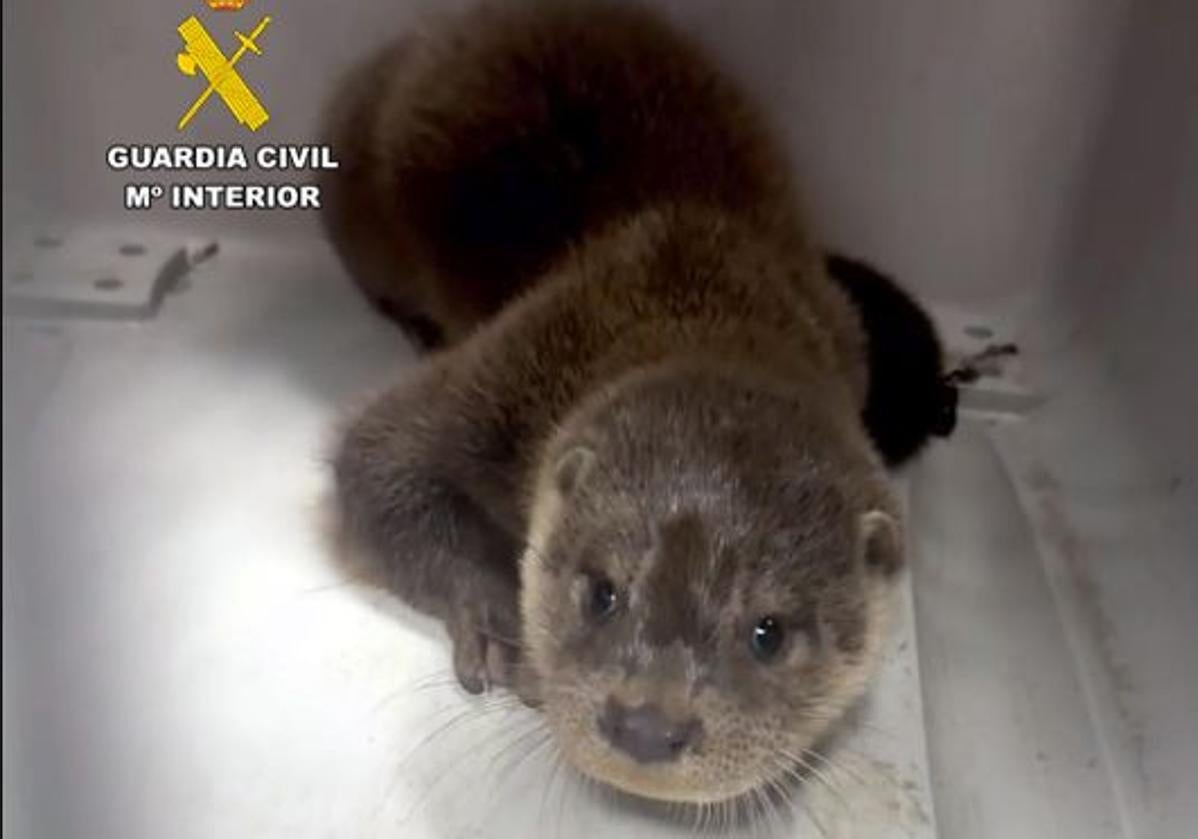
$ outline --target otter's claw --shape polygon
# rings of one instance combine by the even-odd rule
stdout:
[[[511,687],[519,653],[515,648],[469,627],[453,633],[453,662],[455,674],[464,690],[472,694],[479,694],[494,687]]]

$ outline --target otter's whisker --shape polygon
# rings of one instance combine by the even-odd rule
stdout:
[[[492,757],[488,765],[488,772],[495,773],[496,764],[501,757],[508,756],[512,752],[535,738],[535,742],[539,744],[540,740],[537,735],[541,737],[551,737],[552,733],[548,731],[541,720],[536,720]],[[507,777],[510,772],[504,772],[502,776]],[[510,771],[510,767],[504,767]]]
[[[824,839],[828,839],[829,835],[826,828],[819,818],[817,818],[811,807],[808,805],[800,808],[803,814],[814,827],[819,834]]]
[[[457,712],[446,722],[427,734],[414,746],[410,749],[397,768],[403,771],[412,760],[434,741],[446,736],[472,721],[476,721],[502,713],[511,713],[520,709],[510,705],[497,703],[480,708],[471,706],[461,709],[451,709]]]
[[[681,805],[681,814],[688,816],[689,829],[692,836],[699,836],[699,830],[701,810],[701,805],[697,804],[688,804],[686,805]]]
[[[864,777],[856,770],[844,763],[835,761],[830,757],[819,751],[811,748],[805,748],[803,751],[804,755],[809,756],[819,761],[828,768],[829,772],[837,772],[848,776],[857,782],[862,787],[867,787],[868,783]]]
[[[520,736],[518,731],[514,733],[508,729],[504,728],[493,732],[482,740],[477,746],[462,750],[450,757],[435,779],[428,783],[419,797],[413,804],[410,813],[417,812],[442,784],[469,759],[476,757],[480,750],[487,748],[509,736]],[[387,799],[388,801],[394,793],[395,787],[403,774],[397,772],[397,777],[392,783]],[[480,714],[484,714],[505,709],[499,708],[484,709]]]
[[[559,749],[555,754],[542,794],[541,803],[538,818],[538,824],[544,826],[545,807],[546,808],[550,791],[564,760],[563,755]]]
[[[545,730],[542,737],[538,740],[523,753],[506,765],[504,771],[506,776],[513,776],[516,771],[537,754],[547,747],[549,747],[551,751],[555,744],[553,732]]]
[[[823,838],[828,836],[827,828],[815,814],[815,810],[811,805],[810,800],[806,800],[802,807],[792,807],[792,812],[799,809],[816,829]],[[787,759],[792,763],[782,762],[778,765],[786,774],[800,784],[805,784],[807,779],[793,767],[794,761],[787,755]],[[851,816],[852,812],[846,800],[833,788],[816,776],[812,775],[820,785],[836,795],[841,805],[845,810],[846,814]],[[810,770],[806,764],[799,764],[804,768]]]
[[[434,718],[452,712],[452,717],[432,731],[428,732],[423,738],[408,750],[395,767],[395,777],[389,787],[381,806],[385,806],[393,796],[398,783],[406,774],[406,769],[428,744],[469,722],[505,711],[511,712],[512,708],[500,701],[493,701],[481,708],[471,704],[461,708],[452,708],[438,709],[434,714]]]
[[[559,796],[557,823],[557,833],[558,839],[561,839],[564,816],[567,798],[574,787],[573,780],[573,774],[569,765],[563,762],[561,789]]]
[[[753,824],[762,827],[766,826],[768,817],[768,805],[763,792],[759,786],[751,789],[751,800],[755,811],[760,813],[760,816],[754,815],[753,820]]]
[[[468,759],[481,758],[483,753],[492,746],[498,744],[497,748],[492,749],[485,776],[489,778],[494,778],[494,765],[500,755],[510,752],[515,746],[524,742],[529,736],[538,733],[540,726],[539,720],[532,725],[512,730],[501,730],[484,739],[476,748],[467,749],[452,758],[452,765],[445,770],[447,775]],[[488,799],[492,808],[494,804],[494,796],[505,781],[510,780],[510,776],[505,774],[499,780],[488,785],[489,791]]]
[[[794,799],[796,794],[793,790],[787,789],[785,785],[779,781],[775,780],[771,782],[771,788],[774,792],[774,810],[775,818],[780,827],[780,835],[787,835],[793,828],[796,805]]]
[[[877,725],[854,717],[845,724],[852,728],[859,728],[885,737],[892,740],[898,736],[893,732],[889,731]],[[845,717],[841,714],[826,714],[804,713],[800,715],[802,719],[824,725],[844,721]]]
[[[461,685],[456,676],[449,672],[445,672],[436,678],[428,677],[412,687],[413,691],[420,692],[437,689],[457,688]]]
[[[782,755],[805,770],[837,798],[843,808],[847,812],[851,812],[852,808],[844,797],[839,787],[830,780],[825,773],[800,756],[784,750],[779,750]]]
[[[425,689],[426,683],[438,684],[442,678],[447,677],[445,685],[456,685],[458,680],[449,675],[448,669],[438,669],[416,678],[409,683],[388,692],[372,706],[366,715],[367,720],[379,712],[382,708],[409,692],[415,692]]]

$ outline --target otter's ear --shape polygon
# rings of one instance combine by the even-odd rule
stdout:
[[[589,448],[578,446],[569,450],[559,458],[554,468],[554,474],[555,484],[559,492],[564,496],[570,496],[577,490],[591,470],[595,461],[595,454]]]
[[[900,527],[897,521],[889,514],[880,510],[872,510],[861,517],[859,525],[859,542],[863,566],[867,573],[876,574],[889,578],[898,573],[904,565],[904,546]]]

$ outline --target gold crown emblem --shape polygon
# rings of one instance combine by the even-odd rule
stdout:
[[[215,11],[236,11],[242,9],[250,0],[206,0],[207,4]]]

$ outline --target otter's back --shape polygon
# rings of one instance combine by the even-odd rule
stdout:
[[[367,136],[367,143],[344,143],[338,150],[352,171],[367,167],[378,213],[376,234],[385,242],[403,242],[406,259],[424,279],[394,278],[412,287],[390,288],[406,304],[454,327],[490,315],[552,264],[570,244],[612,221],[655,203],[697,203],[717,206],[798,243],[800,235],[785,160],[770,138],[762,117],[696,46],[645,11],[614,3],[530,4],[487,7],[440,23],[380,60],[389,65],[381,91],[360,101],[329,136]]]

